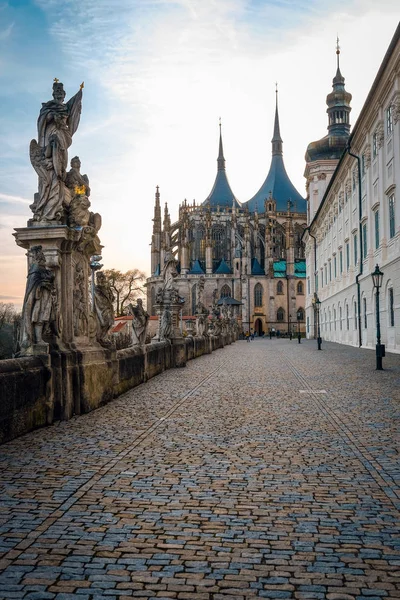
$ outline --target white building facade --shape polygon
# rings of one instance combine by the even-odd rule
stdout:
[[[344,90],[344,82],[339,69],[334,80],[334,92],[328,96],[332,101],[328,106],[329,122],[329,136],[309,146],[306,155],[306,170],[308,197],[308,227],[304,235],[307,273],[306,294],[306,330],[308,338],[317,337],[318,333],[315,300],[319,298],[320,337],[325,340],[375,349],[377,328],[376,297],[371,275],[377,264],[384,275],[380,295],[380,320],[382,341],[387,351],[400,352],[400,27],[398,27],[382,63],[359,117],[350,135],[349,115],[351,95]],[[335,116],[343,123],[339,133],[330,130]]]

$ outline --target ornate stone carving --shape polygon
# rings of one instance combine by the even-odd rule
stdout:
[[[64,183],[66,176],[66,170],[68,162],[68,149],[72,142],[72,138],[78,127],[80,119],[83,83],[80,89],[68,102],[64,103],[65,93],[62,83],[55,79],[53,86],[53,100],[43,104],[39,115],[37,126],[38,130],[38,140],[32,140],[30,144],[30,155],[31,163],[38,175],[39,181],[38,193],[35,197],[35,201],[31,206],[34,221],[43,223],[63,220],[64,212]]]
[[[384,126],[383,121],[380,121],[377,126],[376,131],[375,129],[376,138],[378,149],[379,149],[383,146],[384,138]]]
[[[167,340],[171,338],[173,333],[172,319],[172,315],[170,309],[165,306],[161,314],[159,333],[160,340]]]
[[[108,335],[108,333],[114,323],[114,310],[113,306],[114,296],[103,272],[99,271],[96,275],[96,284],[94,290],[94,312],[97,324],[97,340],[103,347],[109,347],[112,345]]]
[[[197,314],[208,314],[208,311],[203,302],[204,291],[205,283],[205,277],[201,276],[199,279],[197,286],[196,293],[196,310]]]
[[[396,125],[400,118],[400,92],[396,92],[396,93],[392,101],[392,107],[393,117],[394,125],[395,123]]]
[[[68,208],[68,217],[67,222],[70,227],[83,227],[87,229],[89,226],[93,231],[93,235],[97,234],[101,226],[101,216],[97,213],[89,212],[90,203],[89,199],[90,193],[89,180],[86,174],[82,175],[80,172],[81,163],[79,157],[75,156],[71,161],[71,167],[66,176],[65,183],[66,187],[65,202]]]
[[[132,329],[133,335],[132,346],[143,346],[145,345],[148,323],[149,319],[149,315],[143,307],[143,301],[139,298],[135,307],[131,304],[128,305],[129,312],[132,314]]]
[[[367,170],[370,166],[371,162],[371,150],[370,146],[367,146],[364,151],[363,153],[364,159],[364,165]]]
[[[53,271],[46,268],[46,261],[41,245],[31,247],[29,252],[31,263],[28,274],[27,283],[22,312],[19,340],[17,348],[17,355],[21,356],[38,353],[47,352],[48,346],[46,339],[59,335],[58,320],[58,306],[56,290],[54,283],[55,276]]]
[[[88,332],[88,326],[87,303],[85,289],[87,289],[87,280],[81,263],[77,263],[75,267],[74,280],[73,305],[73,316],[74,336],[86,335]]]

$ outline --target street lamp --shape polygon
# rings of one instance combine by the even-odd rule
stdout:
[[[90,257],[90,261],[89,265],[91,270],[91,290],[92,306],[92,310],[94,306],[94,288],[95,284],[94,277],[96,271],[101,269],[104,266],[98,262],[102,260],[102,256],[100,255],[94,255]]]
[[[314,296],[312,303],[317,317],[317,342],[318,350],[321,350],[321,346],[322,340],[320,336],[320,307],[321,303],[316,292],[315,291]]]
[[[288,316],[288,333],[290,336],[291,332],[291,320],[292,316],[290,313]]]
[[[375,271],[371,275],[373,280],[373,284],[376,291],[375,295],[376,299],[376,329],[377,333],[376,354],[376,370],[383,370],[382,363],[382,359],[385,355],[385,346],[381,343],[380,320],[379,295],[379,290],[382,285],[383,276],[383,272],[380,271],[378,264],[376,264]]]
[[[302,313],[299,309],[297,312],[297,317],[298,341],[299,345],[301,342],[301,338],[300,323],[302,315]]]

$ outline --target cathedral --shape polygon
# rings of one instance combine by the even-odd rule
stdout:
[[[242,204],[234,195],[227,177],[220,124],[219,149],[215,182],[208,197],[200,204],[183,202],[179,208],[179,220],[172,224],[166,203],[162,220],[159,188],[156,189],[151,250],[151,275],[147,282],[147,305],[149,314],[153,316],[156,294],[162,282],[161,274],[167,250],[171,250],[178,262],[178,276],[175,283],[185,301],[183,308],[183,318],[196,315],[196,292],[200,277],[204,279],[204,304],[208,309],[216,299],[218,304],[229,303],[233,315],[237,317],[241,330],[245,332],[286,334],[305,331],[305,262],[302,238],[307,219],[306,201],[292,184],[285,169],[276,95],[276,104],[270,167],[263,184],[252,198]]]

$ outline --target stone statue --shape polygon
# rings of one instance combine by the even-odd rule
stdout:
[[[208,312],[203,302],[204,289],[205,285],[205,277],[202,275],[199,279],[196,290],[196,310],[197,314],[208,314]]]
[[[75,268],[74,281],[73,304],[73,313],[74,335],[78,336],[87,334],[88,324],[87,307],[85,301],[85,287],[87,287],[87,283],[82,266],[79,262]]]
[[[68,208],[68,225],[71,227],[92,227],[94,231],[96,235],[101,226],[101,216],[97,213],[89,212],[90,203],[89,199],[90,193],[89,180],[87,175],[80,173],[81,162],[78,156],[74,156],[71,160],[71,168],[66,175],[65,183],[66,187],[65,202]]]
[[[160,329],[160,340],[171,339],[173,330],[172,325],[172,317],[171,312],[166,306],[161,314]]]
[[[32,219],[42,222],[61,220],[63,215],[64,185],[68,160],[68,149],[72,142],[72,138],[79,125],[81,109],[83,83],[78,92],[68,102],[64,103],[65,93],[62,83],[55,79],[53,86],[53,100],[42,104],[37,124],[38,132],[38,140],[32,140],[30,144],[30,155],[31,163],[39,177],[39,188],[34,203],[31,207],[34,214]]]
[[[179,275],[176,268],[177,262],[173,255],[172,250],[167,250],[165,254],[162,274],[163,280],[163,291],[169,291],[173,289],[173,285],[174,279]]]
[[[43,338],[50,335],[59,336],[57,324],[58,316],[58,306],[55,286],[54,281],[55,277],[54,272],[46,268],[46,260],[42,250],[42,246],[38,245],[31,248],[29,252],[31,259],[31,265],[28,272],[26,289],[23,306],[17,355],[21,356],[29,354],[32,354],[42,346],[43,351],[48,344]],[[40,347],[35,350],[35,345]]]
[[[147,330],[149,318],[149,314],[145,310],[143,307],[143,301],[139,298],[135,307],[131,304],[128,305],[129,312],[131,313],[133,317],[132,321],[133,337],[133,346],[139,345],[140,346],[144,346],[146,339]]]
[[[96,284],[94,290],[94,309],[97,325],[97,341],[105,347],[111,347],[111,342],[108,338],[108,333],[114,323],[114,310],[113,305],[114,297],[109,284],[104,273],[100,271],[96,273]]]

